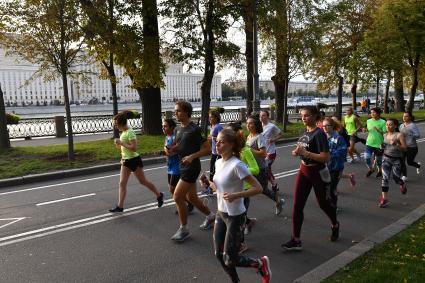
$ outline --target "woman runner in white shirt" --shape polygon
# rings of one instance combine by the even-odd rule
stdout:
[[[217,191],[218,210],[216,216],[214,231],[214,240],[215,254],[222,266],[233,282],[239,282],[239,278],[235,267],[248,267],[255,268],[262,278],[263,282],[270,282],[271,276],[270,264],[267,255],[255,260],[238,254],[245,221],[245,214],[246,210],[243,201],[245,197],[249,197],[261,193],[262,189],[259,183],[249,172],[245,164],[239,160],[239,154],[244,145],[240,136],[236,135],[234,131],[230,129],[224,129],[218,134],[216,143],[217,153],[223,157],[215,162],[216,172],[210,185],[213,190]],[[251,185],[250,189],[244,191],[243,184],[244,181]]]

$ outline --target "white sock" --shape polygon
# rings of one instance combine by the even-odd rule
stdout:
[[[180,225],[180,228],[184,230],[187,230],[187,225]]]

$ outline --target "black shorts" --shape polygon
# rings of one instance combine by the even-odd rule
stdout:
[[[168,174],[168,184],[173,187],[177,187],[176,186],[180,178],[180,175],[170,174]]]
[[[122,165],[128,168],[133,172],[135,172],[136,171],[138,167],[143,168],[143,164],[142,160],[140,156],[135,157],[130,159],[124,159]]]
[[[181,179],[186,182],[191,183],[195,183],[201,171],[201,164],[199,159],[196,159],[192,161],[192,163],[187,166],[180,164],[180,179]]]
[[[354,143],[355,144],[359,142],[364,143],[365,139],[359,137],[355,134],[354,134],[350,136],[350,141]]]

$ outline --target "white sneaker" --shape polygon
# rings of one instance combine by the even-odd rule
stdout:
[[[210,218],[209,216],[206,216],[204,222],[198,227],[203,230],[207,230],[211,229],[214,225],[215,219],[215,215]]]
[[[421,171],[421,168],[420,170],[421,167],[418,168],[416,170],[417,174],[419,175]],[[422,164],[420,162],[416,162],[420,165]]]
[[[400,178],[404,181],[402,182],[408,182],[408,180],[407,176],[403,176]]]
[[[186,238],[190,236],[190,234],[187,228],[180,227],[174,235],[172,236],[171,240],[178,242],[183,242]]]

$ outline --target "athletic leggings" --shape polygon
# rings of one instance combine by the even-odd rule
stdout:
[[[365,154],[365,158],[367,166],[371,171],[372,169],[372,162],[371,160],[373,154],[375,157],[376,165],[379,169],[380,170],[381,169],[382,161],[383,151],[381,148],[377,148],[366,145]]]
[[[415,158],[418,152],[418,147],[408,147],[406,152],[403,152],[403,156],[402,169],[403,176],[407,176],[407,168],[406,163],[407,161],[407,165],[412,166],[418,168],[420,168],[420,166],[416,161],[415,163]]]
[[[320,208],[324,211],[331,221],[333,225],[337,225],[336,206],[332,205],[330,193],[330,173],[325,165],[308,166],[301,164],[299,171],[296,177],[294,191],[294,196],[293,217],[292,221],[293,225],[293,237],[298,238],[300,237],[301,229],[303,223],[304,215],[303,211],[312,187],[313,187]]]
[[[260,171],[258,175],[256,176],[255,176],[258,181],[262,187],[263,189],[262,193],[272,200],[276,202],[277,192],[278,191],[274,191],[268,187],[267,170],[267,168],[260,168]]]
[[[268,181],[272,182],[275,178],[273,173],[272,170],[272,165],[274,162],[276,158],[276,153],[268,153],[266,158],[267,168],[267,177]]]
[[[331,182],[330,185],[330,195],[333,207],[337,207],[337,199],[338,201],[337,188],[338,184],[342,175],[343,170],[339,170],[341,171],[330,171]]]
[[[229,216],[226,212],[217,211],[215,222],[213,238],[214,236],[214,242],[215,254],[225,271],[230,277],[233,282],[239,282],[239,278],[235,267],[246,267],[259,268],[259,260],[243,256],[238,254],[241,241],[243,238],[243,234],[245,219],[245,213],[235,216]]]
[[[402,158],[392,157],[385,155],[384,156],[382,166],[382,192],[388,192],[389,190],[389,183],[392,173],[392,176],[394,180],[397,184],[401,185],[405,184],[401,178],[402,172],[402,165],[403,161]]]

